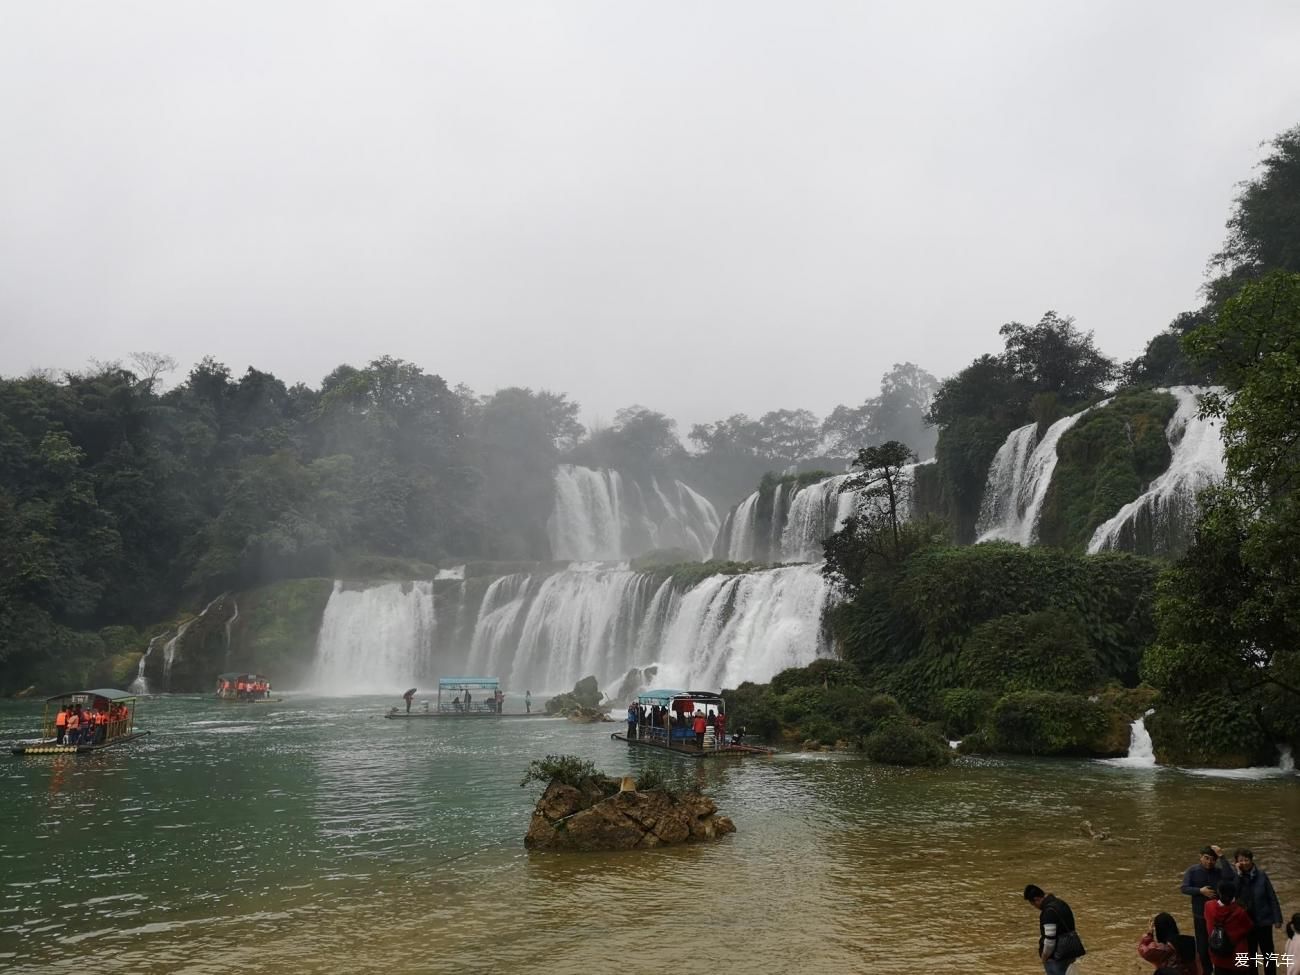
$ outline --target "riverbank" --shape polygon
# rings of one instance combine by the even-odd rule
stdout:
[[[1141,973],[1132,949],[1154,911],[1187,912],[1177,884],[1197,848],[1208,841],[1252,844],[1288,910],[1300,902],[1300,791],[1294,778],[1255,781],[1204,777],[1171,770],[1114,768],[1095,761],[964,758],[942,771],[892,769],[849,754],[789,754],[762,761],[712,764],[688,770],[737,820],[739,831],[721,844],[626,855],[529,856],[520,845],[536,794],[517,785],[528,760],[549,752],[579,754],[611,772],[643,770],[656,758],[609,739],[606,728],[556,721],[455,723],[382,721],[387,699],[291,699],[257,714],[234,714],[202,698],[168,698],[144,703],[141,719],[157,732],[142,746],[78,760],[18,759],[0,764],[0,828],[8,838],[0,906],[0,963],[20,974],[73,972],[92,954],[100,971],[158,973],[211,964],[221,970],[408,973],[521,970],[541,964],[556,973],[589,973],[592,958],[642,951],[645,945],[705,945],[699,960],[715,973],[784,972],[794,967],[885,975],[903,968],[953,968],[979,975],[1032,969],[1033,916],[1018,895],[1027,881],[1056,890],[1076,907],[1094,971]],[[918,925],[916,909],[942,894],[951,930],[972,934],[929,939]],[[2,702],[0,738],[18,737],[34,723],[31,703]],[[1095,843],[1080,831],[1084,819],[1112,834],[1114,842]],[[707,891],[682,883],[682,878],[709,877]],[[75,892],[57,885],[82,877]]]

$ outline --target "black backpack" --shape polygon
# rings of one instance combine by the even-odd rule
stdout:
[[[1222,917],[1216,919],[1214,926],[1208,937],[1208,946],[1211,952],[1222,956],[1234,953],[1234,943],[1225,929]]]

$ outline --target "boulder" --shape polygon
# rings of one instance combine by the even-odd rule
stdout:
[[[527,849],[583,852],[651,848],[663,845],[716,839],[736,829],[729,817],[716,816],[717,806],[709,797],[698,795],[680,795],[663,790],[645,791],[609,791],[620,787],[617,780],[610,780],[581,789],[553,781],[537,802],[525,840]]]

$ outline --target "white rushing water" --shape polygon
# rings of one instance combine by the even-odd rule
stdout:
[[[555,504],[547,526],[553,558],[564,560],[616,560],[636,557],[653,549],[682,548],[701,560],[708,558],[720,525],[716,510],[708,500],[681,481],[663,482],[652,476],[645,486],[617,471],[560,464],[555,473]]]
[[[841,474],[795,489],[787,495],[787,483],[781,482],[774,490],[769,525],[759,522],[760,492],[753,492],[729,513],[719,535],[719,542],[714,549],[714,557],[739,561],[808,562],[822,560],[824,540],[843,526],[848,517],[864,503],[863,492],[842,490],[852,474]],[[900,473],[897,509],[900,519],[907,520],[911,512],[915,469],[934,460],[904,466]]]
[[[1060,438],[1091,409],[1104,407],[1110,400],[1105,400],[1095,406],[1062,418],[1051,425],[1039,442],[1036,423],[1028,424],[1012,432],[999,449],[989,470],[976,529],[977,541],[1007,540],[1027,547],[1036,540],[1038,519],[1058,460],[1056,449]]]
[[[1157,764],[1151,737],[1145,726],[1145,717],[1154,712],[1148,711],[1145,716],[1136,720],[1130,725],[1130,741],[1127,755],[1122,758],[1105,760],[1106,764],[1128,768],[1155,768]]]
[[[165,639],[166,634],[162,634],[151,639],[144,653],[139,660],[137,675],[128,688],[131,693],[139,695],[145,695],[150,693],[146,672],[148,661],[156,646]]]
[[[1222,480],[1226,472],[1220,420],[1199,417],[1199,399],[1206,392],[1223,390],[1178,386],[1163,390],[1178,398],[1178,408],[1166,427],[1166,438],[1172,451],[1169,467],[1137,498],[1124,506],[1111,518],[1096,529],[1087,549],[1090,554],[1113,549],[1140,550],[1154,554],[1170,554],[1181,547],[1179,535],[1195,522],[1197,494],[1203,489]]]
[[[403,583],[393,582],[361,590],[346,587],[337,581],[324,612],[318,639],[312,689],[324,695],[375,693],[399,694],[414,683],[418,673],[425,672],[436,648],[432,647],[435,616],[431,581]]]
[[[558,572],[508,575],[494,580],[486,588],[468,639],[455,636],[462,628],[438,626],[430,583],[389,583],[358,592],[337,582],[325,611],[317,647],[314,687],[322,693],[395,693],[456,672],[500,676],[508,693],[550,693],[569,689],[582,677],[594,674],[605,692],[616,690],[630,670],[658,666],[657,684],[675,680],[683,686],[719,687],[747,680],[766,681],[784,668],[804,665],[831,652],[821,627],[828,591],[818,565],[794,566],[745,574],[710,576],[688,590],[661,576],[630,571],[624,564],[585,565]]]

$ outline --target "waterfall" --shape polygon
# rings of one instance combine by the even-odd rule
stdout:
[[[232,598],[233,614],[225,623],[225,660],[228,666],[232,643],[232,628],[239,616],[239,610],[237,601]]]
[[[719,519],[711,502],[677,479],[663,486],[655,476],[649,479],[647,492],[636,480],[626,479],[617,471],[560,464],[555,471],[555,506],[546,526],[554,558],[565,560],[616,560],[632,558],[656,548],[683,548],[701,561],[708,558],[719,528]]]
[[[722,557],[734,561],[750,561],[755,559],[757,536],[757,511],[760,492],[754,491],[729,515],[729,528],[725,537],[726,545],[725,551],[715,552],[715,556]]]
[[[1171,449],[1170,465],[1140,496],[1124,506],[1111,518],[1096,529],[1087,550],[1090,554],[1113,549],[1136,550],[1152,554],[1172,554],[1184,548],[1183,540],[1196,520],[1196,499],[1200,491],[1224,478],[1226,472],[1220,420],[1199,417],[1199,398],[1205,391],[1222,392],[1221,387],[1210,390],[1187,386],[1178,386],[1163,390],[1178,398],[1178,408],[1166,427],[1166,437]]]
[[[311,682],[314,689],[323,694],[385,693],[398,694],[421,679],[437,677],[432,640],[435,620],[432,583],[427,582],[389,583],[362,590],[346,588],[342,582],[336,582],[324,612],[317,642],[315,671]]]
[[[792,500],[780,543],[779,561],[816,561],[822,558],[822,541],[836,530],[850,511],[852,500],[842,513],[840,489],[850,475],[838,475],[798,489]]]
[[[989,470],[976,529],[977,541],[1008,540],[1027,547],[1036,539],[1038,518],[1057,462],[1056,446],[1062,436],[1091,409],[1106,406],[1108,399],[1096,405],[1053,422],[1040,442],[1037,436],[1037,424],[1028,424],[1012,432],[999,449]]]
[[[169,689],[170,679],[170,674],[175,658],[179,642],[194,623],[200,617],[194,617],[181,624],[174,637],[163,646],[163,690]]]
[[[147,662],[156,645],[163,640],[166,634],[162,634],[151,639],[139,662],[137,676],[128,688],[131,693],[139,695],[145,695],[149,693],[148,682],[146,676],[146,668]]]
[[[1288,774],[1295,772],[1295,762],[1291,746],[1287,744],[1278,745],[1279,753],[1279,769],[1283,772]]]
[[[689,588],[662,574],[633,572],[623,564],[586,564],[551,573],[521,573],[493,579],[482,596],[468,645],[436,626],[429,582],[390,583],[358,591],[337,582],[326,608],[317,645],[314,686],[324,693],[393,693],[451,673],[471,673],[500,677],[508,693],[562,691],[591,673],[608,692],[632,670],[658,665],[660,682],[671,678],[687,686],[733,686],[744,680],[766,681],[784,668],[804,665],[831,652],[821,626],[828,590],[817,565],[793,566],[744,574],[711,576]]]
[[[1147,711],[1145,715],[1132,722],[1130,729],[1130,741],[1127,755],[1123,758],[1107,760],[1107,763],[1118,767],[1137,768],[1155,768],[1156,764],[1152,740],[1145,726],[1145,717],[1150,715],[1153,711]]]

